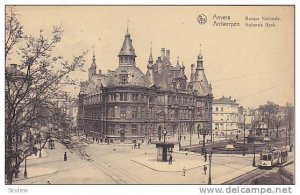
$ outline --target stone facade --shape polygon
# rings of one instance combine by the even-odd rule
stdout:
[[[104,74],[100,71],[97,73],[96,59],[94,54],[92,64],[89,70],[89,79],[81,83],[78,101],[78,127],[91,136],[99,138],[104,141],[115,142],[142,142],[150,140],[148,139],[162,141],[164,128],[167,132],[166,136],[167,140],[179,140],[183,135],[197,134],[202,127],[211,130],[212,112],[212,89],[205,76],[203,65],[203,58],[201,52],[197,57],[197,66],[192,65],[193,70],[189,82],[186,78],[184,65],[179,65],[178,58],[175,67],[170,61],[170,50],[161,49],[161,57],[160,55],[154,63],[152,55],[152,47],[147,66],[147,71],[145,75],[138,67],[135,60],[136,56],[129,33],[127,33],[118,56],[119,58],[119,65],[117,69]]]
[[[228,98],[223,96],[219,99],[213,99],[212,124],[215,135],[217,135],[226,136],[226,132],[228,136],[235,135],[238,133],[240,133],[238,127],[239,118],[238,115],[238,105],[239,105],[236,100],[231,99],[231,97]]]

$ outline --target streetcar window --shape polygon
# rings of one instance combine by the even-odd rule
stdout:
[[[268,160],[271,160],[272,159],[271,154],[268,154]]]
[[[267,161],[268,159],[268,155],[262,155],[262,160]]]

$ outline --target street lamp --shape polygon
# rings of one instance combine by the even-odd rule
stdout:
[[[255,139],[256,132],[255,130],[254,137],[254,143],[253,141],[254,147],[253,145],[254,148],[253,153],[254,151],[253,155],[254,153],[253,160],[253,164],[252,162],[253,167],[256,167],[256,157],[255,156],[256,152],[256,148]]]
[[[162,134],[163,132],[164,138],[164,142],[165,144],[165,139],[167,132],[165,128],[164,127]]]
[[[211,185],[212,184],[211,179],[211,164],[212,156],[212,152],[210,152],[209,157],[209,174],[208,181],[208,185]]]
[[[206,150],[205,143],[205,136],[208,135],[209,131],[207,128],[206,129],[204,125],[200,130],[200,134],[203,135],[203,139],[202,150],[201,151],[203,155]]]

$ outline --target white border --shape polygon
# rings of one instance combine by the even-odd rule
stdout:
[[[14,0],[2,0],[0,3],[1,4],[0,15],[1,19],[0,22],[1,26],[0,31],[1,32],[0,41],[2,44],[0,58],[1,63],[2,61],[1,72],[0,81],[1,85],[0,89],[1,95],[0,101],[1,109],[0,116],[1,132],[0,141],[1,139],[0,150],[1,165],[0,172],[0,190],[1,194],[9,194],[7,190],[11,187],[15,189],[23,187],[29,189],[29,194],[70,194],[74,195],[81,194],[103,194],[107,195],[116,194],[128,194],[133,195],[137,194],[140,195],[148,194],[155,195],[167,194],[178,195],[187,194],[191,195],[195,194],[199,194],[199,185],[128,185],[124,186],[118,185],[59,185],[44,185],[10,186],[4,185],[4,139],[5,119],[4,112],[5,108],[4,99],[4,29],[4,13],[5,5],[19,4],[26,5],[34,5],[32,4],[41,5],[89,5],[114,5],[112,4],[129,5],[135,4],[150,5],[156,4],[159,5],[203,5],[207,4],[212,5],[286,5],[296,5],[295,9],[296,17],[296,32],[300,32],[297,23],[299,20],[299,15],[297,14],[297,10],[299,3],[295,0],[274,0],[270,1],[266,0],[254,0],[245,2],[245,0],[213,0],[215,1],[204,0],[200,2],[196,0],[186,0],[182,1],[176,0],[171,1],[163,0],[141,0],[143,1],[133,0],[129,1],[115,0],[106,1],[100,0],[87,0],[83,1],[77,0],[68,1],[56,0],[32,0],[28,1]],[[296,121],[300,121],[299,112],[299,105],[298,107],[299,97],[298,90],[296,90]],[[296,194],[296,192],[300,190],[299,185],[299,172],[296,176],[296,181],[298,185],[292,186],[292,194]],[[295,72],[296,84],[295,89],[299,83],[297,60],[296,58]],[[299,44],[299,40],[296,33],[296,50],[295,57],[300,56],[300,55],[297,49]],[[300,150],[296,150],[296,157],[300,155]],[[296,140],[299,140],[299,132],[296,133]],[[296,160],[296,171],[299,164]],[[297,131],[298,123],[296,123],[296,131]],[[227,187],[218,185],[218,187]],[[295,147],[298,147],[297,142]]]

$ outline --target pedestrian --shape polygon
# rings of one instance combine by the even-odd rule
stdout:
[[[51,185],[50,181],[47,181],[47,184]]]
[[[170,155],[169,160],[169,164],[172,164],[172,155]]]
[[[181,149],[181,143],[179,141],[179,152]]]
[[[288,151],[292,152],[293,144],[290,145],[290,150]]]
[[[136,143],[134,143],[134,149],[136,149]]]
[[[204,172],[204,175],[206,175],[207,170],[207,166],[205,164],[203,168]]]
[[[138,149],[140,149],[140,143],[138,143]]]
[[[64,161],[67,161],[67,153],[65,151],[64,156]]]
[[[186,168],[184,166],[182,172],[183,170],[183,176],[185,176],[186,170]]]
[[[207,151],[205,151],[204,154],[204,159],[206,163],[207,160]]]
[[[237,134],[236,136],[236,140],[238,140],[239,136]]]

